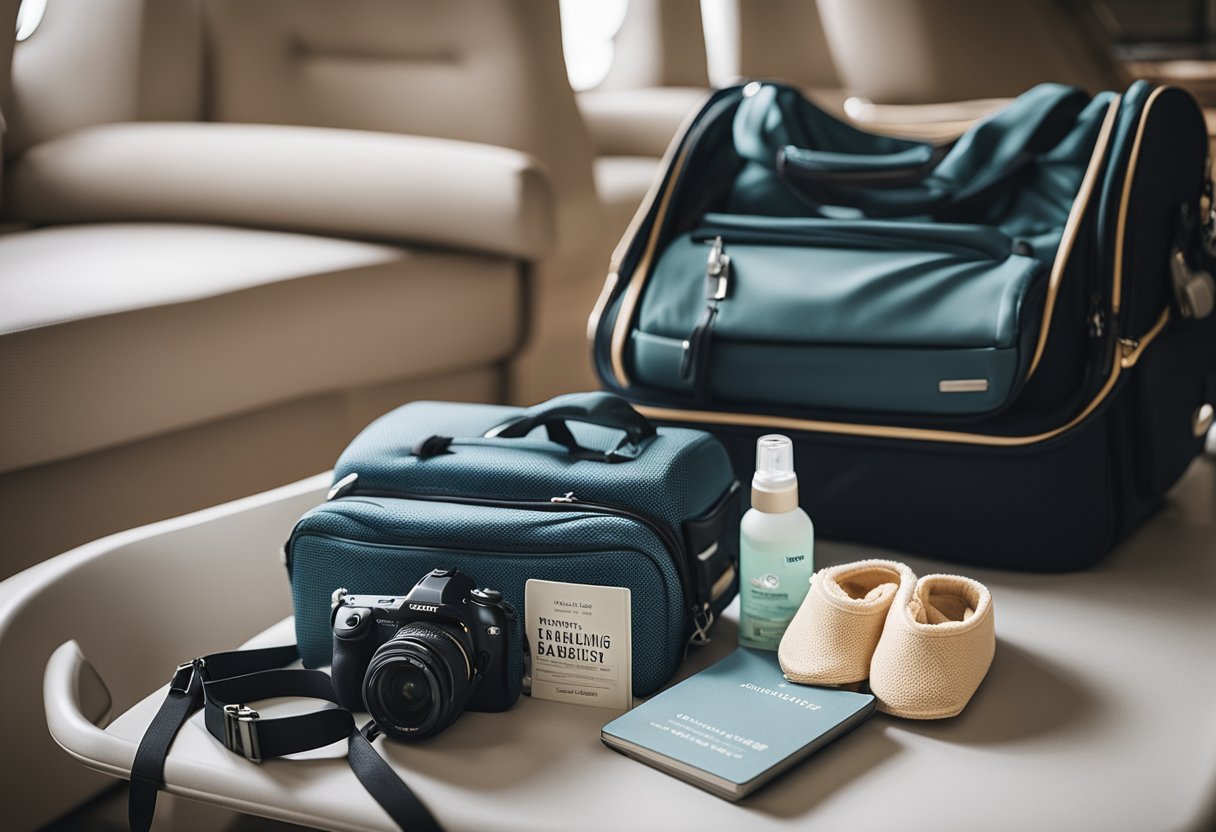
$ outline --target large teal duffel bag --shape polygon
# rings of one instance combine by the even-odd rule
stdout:
[[[629,588],[631,593],[633,680],[636,695],[653,693],[673,675],[690,643],[706,642],[709,628],[737,591],[739,488],[723,446],[707,432],[678,428],[657,428],[620,399],[602,392],[563,396],[532,408],[415,401],[385,415],[360,432],[338,460],[329,499],[299,520],[285,548],[293,598],[297,643],[306,667],[330,664],[332,646],[330,596],[340,587],[354,594],[403,595],[434,568],[456,568],[497,591],[517,610],[524,610],[524,587],[529,578]]]
[[[716,92],[675,140],[657,184],[622,242],[592,321],[595,362],[603,383],[658,421],[712,429],[728,446],[740,474],[748,471],[755,436],[774,430],[795,434],[804,502],[822,534],[960,561],[1027,569],[1067,570],[1092,563],[1145,518],[1201,448],[1216,402],[1216,318],[1213,307],[1211,191],[1206,124],[1192,97],[1182,90],[1136,83],[1123,94],[1041,84],[948,143],[933,144],[868,133],[833,117],[781,83],[753,82]]]

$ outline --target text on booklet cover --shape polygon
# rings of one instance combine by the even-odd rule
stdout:
[[[527,614],[527,634],[532,656],[531,697],[625,710],[632,705],[631,609],[629,589],[531,579],[525,587],[525,607]]]

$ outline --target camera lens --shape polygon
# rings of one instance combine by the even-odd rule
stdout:
[[[469,695],[473,674],[473,665],[457,632],[452,628],[432,623],[412,623],[401,628],[396,635],[377,650],[369,663],[363,686],[364,699],[370,714],[386,734],[401,739],[417,739],[434,735],[448,726],[463,711]]]
[[[394,709],[410,714],[418,714],[429,706],[433,698],[428,680],[421,669],[407,663],[397,663],[385,672],[380,682],[385,693],[384,698],[394,700]]]

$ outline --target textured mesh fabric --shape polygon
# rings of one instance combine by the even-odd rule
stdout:
[[[465,496],[522,500],[545,500],[572,492],[578,500],[606,503],[650,514],[668,523],[679,538],[682,521],[704,514],[732,483],[734,478],[727,454],[719,442],[707,433],[683,428],[659,428],[657,436],[647,441],[637,459],[614,463],[572,459],[561,446],[547,440],[543,428],[519,439],[480,439],[486,431],[511,418],[562,402],[564,396],[528,410],[498,406],[429,402],[413,402],[380,417],[357,436],[340,457],[335,468],[335,481],[353,472],[359,475],[357,490]],[[578,423],[568,423],[573,435],[584,447],[608,450],[622,437],[619,431]],[[411,454],[415,443],[434,435],[457,437],[449,452],[423,460]]]
[[[649,528],[626,518],[573,511],[556,513],[387,498],[351,497],[328,502],[307,513],[297,525],[288,548],[298,646],[306,667],[326,665],[331,661],[330,597],[341,586],[353,593],[405,594],[433,567],[453,567],[470,574],[479,585],[502,590],[505,599],[523,616],[524,586],[529,578],[626,587],[631,590],[634,693],[642,696],[653,692],[672,676],[681,659],[688,621],[678,573],[661,540]]]

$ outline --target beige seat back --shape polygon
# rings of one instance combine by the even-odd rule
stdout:
[[[830,90],[838,88],[841,84],[814,0],[727,0],[726,14],[733,18],[737,33],[737,55],[728,55],[722,66],[722,72],[732,76],[781,80],[805,89]]]
[[[31,37],[15,46],[12,55],[12,87],[9,106],[5,108],[11,133],[6,150],[10,157],[39,142],[94,124],[142,120],[196,120],[202,116],[202,35],[200,14],[196,0],[49,0],[42,21]],[[4,53],[0,51],[0,65],[8,66]]]
[[[558,199],[559,251],[577,249],[598,223],[598,208],[591,173],[592,147],[566,79],[557,4],[537,0],[203,0],[211,80],[207,114],[211,120],[353,128],[467,140],[509,147],[535,156],[550,172]]]
[[[705,88],[709,86],[705,40],[702,25],[700,0],[629,0],[623,23],[613,39],[614,48],[613,61],[608,74],[596,89],[602,90],[635,89],[670,87]]]
[[[47,139],[93,124],[147,120],[207,120],[352,128],[459,139],[514,148],[538,158],[552,175],[559,202],[559,250],[577,249],[599,220],[591,169],[592,147],[565,78],[557,5],[543,0],[82,0],[52,0],[35,35],[14,49],[11,105],[4,108],[10,124],[9,156]],[[7,16],[15,15],[17,3],[7,0]],[[4,76],[0,74],[0,104],[3,108]]]
[[[880,104],[919,104],[1015,96],[1039,82],[1056,81],[1094,90],[1116,87],[1122,83],[1095,27],[1086,26],[1082,4],[1051,0],[1022,0],[1006,3],[959,0],[818,0],[819,11],[841,78],[850,92]]]

